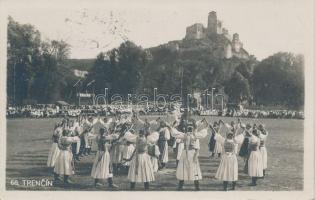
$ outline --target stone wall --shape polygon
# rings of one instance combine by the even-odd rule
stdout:
[[[195,23],[197,24],[193,24],[193,25],[186,28],[186,37],[184,38],[189,39],[201,39],[205,37],[205,30],[204,26],[200,23]]]

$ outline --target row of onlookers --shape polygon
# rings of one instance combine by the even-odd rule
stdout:
[[[282,110],[271,110],[267,111],[261,110],[251,110],[245,109],[241,111],[239,110],[226,110],[222,111],[220,110],[216,110],[210,111],[212,110],[199,111],[200,115],[205,116],[211,115],[214,116],[236,117],[253,118],[277,118],[296,119],[304,119],[304,112],[302,111]]]
[[[81,107],[73,106],[59,106],[52,105],[48,106],[34,106],[12,107],[8,107],[6,115],[9,118],[17,118],[21,117],[32,118],[64,117],[66,116],[75,117],[81,114],[91,116],[101,115],[102,116],[108,115],[112,115],[116,113],[125,114],[129,114],[135,112],[141,115],[163,115],[167,113],[172,110],[172,108],[168,108],[148,107],[144,106],[139,108],[133,108],[126,106],[79,106]],[[216,116],[237,117],[260,118],[276,118],[299,119],[304,119],[304,112],[300,111],[286,110],[271,110],[267,111],[263,110],[252,110],[244,109],[240,110],[234,109],[214,110],[201,110],[194,108],[190,109],[194,115],[209,116]],[[185,108],[181,108],[180,111],[184,113]]]
[[[245,109],[242,111],[231,111],[227,112],[225,116],[238,117],[258,118],[277,118],[296,119],[304,119],[304,112],[302,111],[284,110],[271,110],[267,111],[261,110],[249,110]]]

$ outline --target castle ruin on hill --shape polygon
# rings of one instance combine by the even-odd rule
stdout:
[[[194,39],[201,39],[217,34],[223,35],[229,41],[224,50],[225,58],[230,58],[234,56],[242,58],[248,58],[248,54],[243,48],[243,44],[240,40],[239,38],[239,34],[235,33],[234,32],[233,37],[230,36],[228,30],[222,26],[222,21],[221,21],[217,19],[217,15],[215,11],[211,11],[208,15],[208,22],[207,27],[204,27],[204,25],[200,23],[196,23],[186,28],[186,34],[185,39],[189,40]]]

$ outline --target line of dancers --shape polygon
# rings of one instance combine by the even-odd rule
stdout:
[[[232,190],[235,190],[238,174],[238,163],[237,156],[244,158],[244,169],[251,179],[251,186],[256,186],[258,178],[264,178],[267,167],[267,151],[265,144],[268,133],[263,124],[245,124],[238,120],[229,124],[220,120],[211,124],[204,118],[198,121],[191,118],[188,112],[181,113],[174,111],[167,117],[168,121],[158,118],[151,121],[147,119],[142,120],[136,114],[126,115],[117,115],[113,117],[94,117],[80,116],[74,120],[64,119],[55,126],[52,139],[53,143],[48,156],[47,166],[52,168],[55,182],[63,181],[66,186],[73,182],[68,178],[75,173],[75,166],[80,161],[80,157],[90,154],[94,141],[97,149],[91,172],[95,186],[102,186],[103,180],[107,180],[109,189],[119,188],[114,182],[113,177],[119,174],[126,174],[129,181],[131,190],[135,190],[136,183],[143,183],[145,191],[150,189],[150,182],[155,181],[155,176],[157,171],[165,169],[169,159],[169,147],[173,147],[176,161],[176,177],[178,181],[178,191],[183,190],[185,182],[193,182],[196,191],[200,190],[199,181],[203,178],[199,163],[200,141],[210,135],[209,148],[211,157],[218,156],[221,160],[216,173],[215,178],[223,182],[223,190],[228,191],[228,182],[232,183]],[[222,130],[223,125],[228,131],[224,134]],[[135,132],[137,125],[141,126],[139,131]],[[157,127],[154,131],[152,127]]]

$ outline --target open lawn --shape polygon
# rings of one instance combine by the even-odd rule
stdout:
[[[53,180],[52,173],[52,169],[47,168],[46,164],[48,152],[51,146],[51,138],[52,132],[55,122],[61,119],[7,119],[7,147],[6,170],[6,184],[7,190],[80,190],[84,191],[89,190],[109,190],[107,186],[95,188],[93,185],[94,181],[90,176],[92,164],[95,154],[83,157],[80,162],[76,164],[76,174],[70,179],[75,183],[65,189],[62,185],[57,185],[48,187],[32,186],[25,186],[22,184],[23,180],[40,180],[44,179]],[[258,186],[254,187],[248,186],[250,179],[243,171],[244,161],[239,158],[239,179],[236,190],[249,191],[279,191],[303,190],[303,120],[273,119],[260,119],[259,121],[251,119],[242,119],[243,122],[263,122],[268,130],[269,134],[266,145],[268,152],[268,164],[267,175],[265,178],[258,181]],[[202,171],[203,179],[200,183],[201,190],[212,191],[218,191],[222,190],[222,183],[214,178],[218,166],[220,161],[218,158],[209,158],[208,146],[209,136],[201,141],[201,149],[199,159]],[[157,191],[172,191],[176,190],[177,182],[175,175],[175,158],[170,147],[169,152],[170,161],[167,165],[167,169],[162,170],[156,174],[156,181],[150,184],[150,190]],[[114,177],[114,182],[119,186],[119,190],[129,190],[129,184],[126,175]],[[219,119],[229,122],[234,118],[229,118],[207,117],[207,120],[212,122]],[[193,183],[185,183],[184,190],[194,190]],[[138,184],[135,190],[143,190],[143,185]]]

